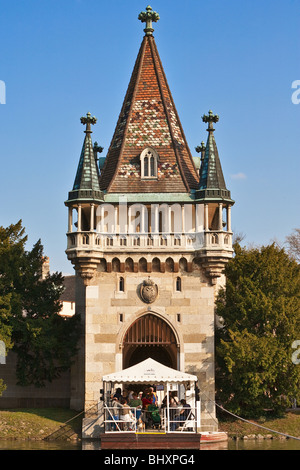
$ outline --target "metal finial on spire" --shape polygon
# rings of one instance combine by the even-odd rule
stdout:
[[[86,128],[85,133],[92,133],[91,128],[91,124],[96,124],[97,120],[97,118],[96,117],[92,117],[90,112],[88,112],[86,117],[81,117],[80,120],[82,124],[86,125]]]
[[[96,161],[100,160],[98,158],[98,153],[102,153],[103,149],[104,149],[103,147],[98,145],[98,141],[97,143],[95,140],[93,148],[95,160]]]
[[[144,11],[139,14],[138,18],[142,23],[146,23],[146,27],[144,30],[145,34],[149,36],[155,31],[152,27],[152,22],[157,22],[160,18],[158,13],[152,10],[152,8],[149,4],[146,8],[146,12]]]
[[[195,147],[195,149],[197,153],[202,153],[202,155],[204,151],[205,152],[206,147],[204,142],[202,141],[200,146]]]
[[[214,115],[212,111],[210,110],[208,114],[209,115],[203,115],[202,118],[203,122],[204,122],[208,123],[208,127],[207,131],[210,132],[210,131],[214,131],[213,124],[219,121],[219,117],[218,115]]]
[[[205,155],[206,147],[204,142],[202,141],[200,146],[195,147],[195,149],[197,153],[201,153],[200,168],[200,173],[201,171],[201,167],[203,163]]]

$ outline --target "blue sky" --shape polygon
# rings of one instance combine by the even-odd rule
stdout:
[[[73,273],[73,269],[65,254],[67,221],[67,211],[64,202],[73,185],[84,135],[80,118],[89,111],[99,119],[92,136],[107,152],[143,36],[143,26],[136,17],[148,4],[139,0],[42,0],[0,0],[0,35],[1,43],[0,80],[5,83],[6,103],[0,105],[0,148],[1,174],[0,197],[1,204],[0,225],[6,226],[21,219],[28,235],[28,250],[40,238],[50,259],[51,270]],[[227,186],[236,202],[232,214],[233,231],[245,234],[244,243],[267,244],[275,239],[282,244],[295,227],[300,227],[299,154],[300,104],[292,104],[292,83],[300,78],[300,4],[298,0],[184,0],[156,0],[149,5],[162,17],[155,27],[155,38],[177,109],[192,153],[197,156],[193,148],[207,138],[206,127],[200,117],[210,109],[220,117],[215,134]]]

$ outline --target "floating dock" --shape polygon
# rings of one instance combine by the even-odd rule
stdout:
[[[101,435],[101,449],[170,449],[201,450],[201,443],[206,445],[212,443],[226,442],[228,438],[227,434],[222,432],[192,433],[186,432],[182,433],[178,432],[174,433],[152,432],[137,433],[125,432],[118,433],[116,432],[109,432]]]

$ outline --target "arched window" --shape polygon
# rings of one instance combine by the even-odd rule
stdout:
[[[174,272],[174,262],[172,258],[167,258],[165,262],[165,268],[166,272]]]
[[[107,263],[105,259],[103,258],[101,258],[98,267],[98,271],[101,272],[106,272],[107,270]]]
[[[125,262],[125,271],[128,272],[133,272],[134,270],[134,263],[132,258],[127,258]]]
[[[158,159],[158,155],[156,151],[151,148],[147,148],[142,151],[140,158],[141,160],[141,177],[144,178],[157,178]]]
[[[143,177],[148,177],[149,175],[149,157],[147,156],[144,157],[143,166],[143,171],[144,169]]]
[[[152,272],[160,272],[160,262],[159,257],[158,259],[157,257],[152,260]]]
[[[140,272],[147,272],[147,260],[145,258],[141,258],[139,261],[138,266]]]
[[[187,272],[187,260],[185,258],[181,258],[179,261],[179,268],[181,272]]]
[[[156,176],[155,167],[155,160],[153,155],[151,155],[150,160],[150,176],[152,176],[152,177]]]
[[[121,277],[119,279],[119,290],[120,292],[124,292],[124,279],[125,278]]]
[[[120,260],[118,258],[114,258],[112,261],[112,271],[115,272],[120,272]]]

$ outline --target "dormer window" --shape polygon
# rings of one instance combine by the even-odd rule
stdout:
[[[142,151],[140,158],[141,160],[141,177],[147,179],[153,179],[157,178],[158,159],[158,155],[156,151],[151,148],[147,148]]]

